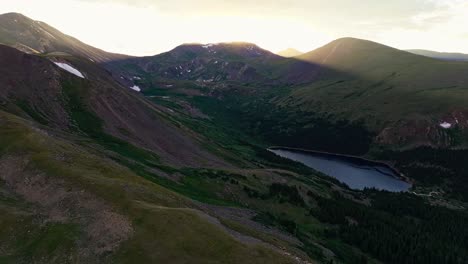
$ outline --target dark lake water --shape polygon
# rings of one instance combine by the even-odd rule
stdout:
[[[346,184],[351,188],[361,190],[365,188],[373,188],[395,192],[407,191],[412,185],[398,178],[396,172],[386,165],[357,158],[337,156],[337,155],[300,151],[301,150],[279,149],[269,149],[269,150],[282,157],[296,161],[334,178]]]

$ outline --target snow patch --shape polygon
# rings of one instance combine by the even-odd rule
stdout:
[[[452,124],[447,122],[443,122],[439,124],[440,126],[441,127],[445,129],[448,129],[452,127]]]
[[[141,80],[141,78],[137,76],[133,76],[133,79],[136,80]]]
[[[135,91],[140,92],[141,90],[139,86],[135,85],[129,88]]]
[[[203,46],[201,47],[206,49],[214,46],[216,45],[211,43],[209,44],[201,45]]]
[[[70,65],[65,63],[55,62],[54,62],[57,66],[65,70],[74,75],[84,79],[85,78],[83,74],[79,71]]]

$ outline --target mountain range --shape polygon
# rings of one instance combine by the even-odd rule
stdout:
[[[439,52],[434,51],[417,49],[412,49],[414,50],[407,50],[407,51],[415,54],[424,56],[443,60],[456,61],[468,61],[468,54],[459,53]]]
[[[15,263],[391,263],[462,263],[467,257],[466,207],[468,184],[465,161],[468,134],[468,62],[429,58],[362,39],[342,38],[307,53],[274,54],[252,43],[183,44],[170,51],[153,56],[139,57],[109,53],[88,45],[45,24],[16,13],[0,15],[0,181],[0,262]],[[413,186],[410,192],[397,193],[375,190],[353,190],[336,180],[303,165],[277,156],[266,149],[273,145],[318,150],[378,160],[392,166]]]

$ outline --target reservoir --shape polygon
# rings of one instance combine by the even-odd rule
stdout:
[[[395,192],[407,191],[412,185],[400,179],[397,172],[388,166],[382,163],[374,162],[355,157],[350,157],[318,152],[280,148],[268,148],[268,150],[282,157],[290,159],[301,163],[322,173],[335,178],[341,182],[346,184],[352,189],[362,190],[365,188],[373,188]]]

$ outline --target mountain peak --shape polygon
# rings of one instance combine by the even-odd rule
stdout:
[[[288,49],[283,50],[277,53],[277,55],[279,55],[283,57],[293,57],[298,56],[303,54],[304,53],[296,49],[292,48],[288,48]]]
[[[20,13],[14,12],[10,12],[8,13],[0,14],[0,17],[17,17],[26,18],[30,19],[28,17]]]
[[[356,67],[362,67],[369,71],[373,71],[376,67],[380,67],[380,65],[392,65],[396,67],[398,66],[405,65],[408,61],[421,60],[427,61],[428,58],[416,55],[379,43],[367,40],[349,37],[348,37],[335,40],[317,49],[299,56],[299,59],[318,64],[327,65],[335,69],[345,69],[352,72],[356,70]]]
[[[122,55],[109,53],[90,46],[74,38],[63,33],[44,22],[36,21],[19,13],[8,13],[0,15],[0,37],[1,43],[18,49],[24,52],[36,54],[39,53],[63,52],[88,59],[98,62],[104,62],[116,59],[120,59],[129,57]]]
[[[20,13],[12,12],[11,12],[9,13],[0,14],[0,20],[2,24],[9,23],[17,23],[19,22],[31,24],[31,23],[38,22]]]
[[[212,57],[222,57],[229,54],[244,57],[274,56],[276,55],[267,50],[264,49],[253,43],[245,42],[223,42],[219,43],[208,43],[204,44],[198,43],[188,43],[180,45],[175,48],[168,53],[181,57],[190,56],[188,57],[198,56],[202,54],[208,55]]]

